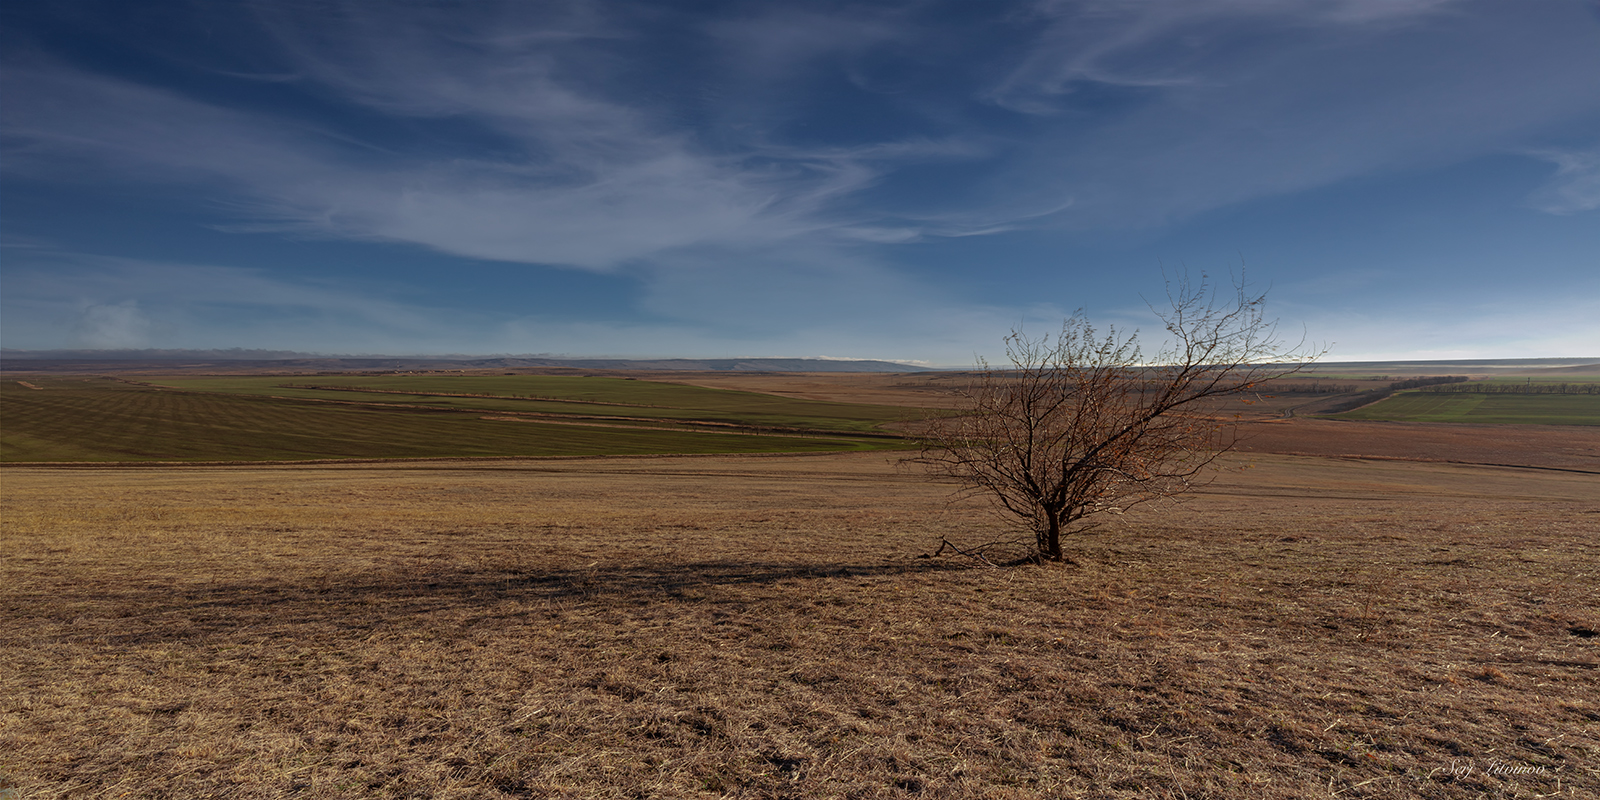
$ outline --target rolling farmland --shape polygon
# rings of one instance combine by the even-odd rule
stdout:
[[[1455,391],[1443,392],[1407,391],[1364,407],[1332,416],[1337,419],[1495,424],[1600,425],[1600,394],[1522,394]]]
[[[188,390],[259,396],[475,410],[515,411],[533,414],[738,425],[758,427],[869,433],[883,423],[906,418],[912,410],[892,406],[825,402],[777,397],[764,394],[622,378],[519,375],[493,376],[379,376],[339,375],[294,377],[160,377],[145,379],[149,384]]]
[[[186,389],[163,388],[103,378],[33,377],[26,381],[7,380],[0,389],[5,421],[0,431],[0,460],[15,462],[68,461],[258,461],[282,460],[796,452],[875,449],[899,445],[895,439],[859,436],[878,422],[906,415],[905,409],[781,400],[746,416],[724,407],[700,408],[694,404],[727,393],[689,387],[677,393],[646,388],[638,396],[614,392],[608,395],[678,401],[679,407],[648,408],[504,399],[273,389],[272,382],[184,381]],[[791,429],[780,435],[732,427],[736,425],[781,427]],[[833,415],[805,416],[807,408]]]
[[[1073,539],[1069,564],[1000,570],[935,550],[1015,537],[975,499],[897,464],[897,452],[846,452],[904,446],[884,429],[947,397],[963,376],[694,376],[698,387],[647,379],[435,374],[137,378],[12,375],[0,386],[5,577],[0,587],[0,787],[28,797],[128,796],[795,797],[1392,797],[1565,796],[1600,779],[1593,731],[1600,616],[1591,596],[1600,485],[1600,427],[1326,420],[1282,413],[1319,393],[1246,405],[1241,448],[1215,480],[1181,502],[1137,508]]]

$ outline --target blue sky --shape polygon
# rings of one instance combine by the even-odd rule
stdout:
[[[446,2],[9,0],[4,6],[0,138],[0,338],[7,348],[261,348],[333,353],[544,353],[580,356],[805,356],[875,358],[952,365],[996,355],[1012,327],[1043,332],[1080,307],[1096,321],[1149,328],[1165,270],[1224,276],[1243,268],[1285,330],[1330,345],[1332,360],[1600,356],[1600,5],[1586,0],[1062,0],[1035,2]]]

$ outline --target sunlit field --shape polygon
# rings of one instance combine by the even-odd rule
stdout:
[[[1404,392],[1356,410],[1337,415],[1342,419],[1499,424],[1583,425],[1600,426],[1600,394],[1509,394],[1450,392]]]
[[[1600,567],[1600,480],[1593,474],[1260,455],[1186,502],[1129,513],[1068,544],[1072,564],[1004,570],[933,553],[944,539],[971,544],[1012,537],[991,515],[879,454],[253,467],[4,467],[5,572],[0,583],[0,782],[27,797],[1016,797],[1581,797],[1600,785],[1600,617],[1593,589]]]

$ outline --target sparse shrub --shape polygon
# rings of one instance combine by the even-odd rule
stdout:
[[[1285,346],[1263,311],[1265,295],[1249,295],[1242,281],[1234,285],[1233,299],[1219,304],[1216,289],[1203,277],[1197,285],[1184,278],[1168,285],[1169,310],[1161,315],[1172,340],[1150,358],[1141,351],[1137,332],[1125,335],[1111,327],[1102,335],[1081,312],[1065,321],[1059,335],[1034,338],[1015,330],[1006,338],[1008,367],[984,368],[964,396],[966,403],[959,415],[930,418],[917,459],[935,476],[956,480],[972,493],[989,496],[1003,514],[1029,528],[1035,536],[1034,560],[1063,560],[1062,537],[1085,527],[1085,518],[1187,491],[1204,469],[1236,443],[1231,421],[1214,416],[1206,401],[1252,393],[1262,382],[1298,373],[1322,354]]]

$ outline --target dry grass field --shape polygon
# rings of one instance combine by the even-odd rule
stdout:
[[[90,797],[702,797],[1021,798],[1600,797],[1600,474],[1410,461],[1240,454],[1214,485],[1176,505],[1144,507],[1070,543],[1074,564],[1008,569],[926,557],[944,537],[973,544],[1009,535],[993,517],[877,453],[840,455],[734,456],[232,467],[4,467],[0,593],[0,786],[23,798]]]

